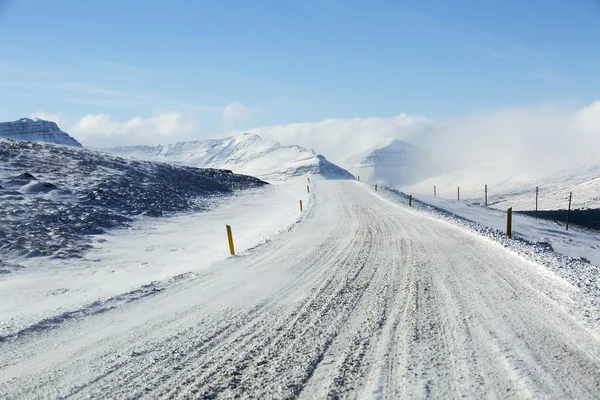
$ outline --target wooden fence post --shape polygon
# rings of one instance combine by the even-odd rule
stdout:
[[[488,187],[486,183],[485,188],[485,207],[489,206],[488,205]]]
[[[566,229],[568,232],[569,225],[570,213],[571,209],[572,197],[572,192],[570,192],[569,199],[569,203],[567,213],[566,225]]]
[[[507,210],[507,224],[506,233],[507,237],[512,238],[512,207]]]

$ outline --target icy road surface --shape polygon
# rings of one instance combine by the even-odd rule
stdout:
[[[485,398],[600,398],[600,333],[579,314],[579,290],[546,269],[486,239],[455,226],[379,198],[368,186],[348,181],[318,181],[313,183],[314,204],[302,222],[243,255],[225,259],[202,273],[168,281],[160,288],[132,301],[117,302],[111,307],[69,318],[49,330],[40,325],[35,331],[0,341],[0,398],[215,398],[247,397],[262,398],[320,398],[331,397],[370,398]]]

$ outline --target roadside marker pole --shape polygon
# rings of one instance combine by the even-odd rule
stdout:
[[[301,199],[299,202],[300,208],[300,212],[304,211],[303,210],[303,204]]]
[[[410,195],[409,198],[409,206],[412,207],[412,195]]]
[[[567,214],[566,226],[566,230],[568,231],[569,225],[570,214],[571,208],[572,196],[572,192],[570,192],[569,198],[569,202]]]
[[[310,188],[308,184],[307,187],[307,193],[310,193]]]
[[[377,185],[376,183],[374,187],[375,191],[379,190],[378,189]]]
[[[359,183],[360,181],[360,176],[356,177],[359,179],[357,179]]]
[[[436,197],[436,186],[434,186],[434,197]]]
[[[311,178],[307,177],[308,183],[310,183],[310,179]]]
[[[460,187],[458,187],[457,192],[457,198],[459,202],[460,200]]]
[[[507,237],[512,238],[512,207],[507,210],[507,224],[506,233]]]
[[[538,209],[538,198],[539,188],[540,187],[536,186],[536,204],[535,202],[536,206],[535,210],[537,213]]]
[[[229,246],[230,252],[231,255],[235,255],[234,243],[233,240],[231,227],[228,225],[226,225],[226,229],[227,233]]]

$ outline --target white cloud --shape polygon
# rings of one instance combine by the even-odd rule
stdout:
[[[251,113],[242,103],[235,101],[225,106],[222,112],[222,118],[223,124],[226,129],[233,129],[238,128],[238,125],[241,124],[246,123],[252,119]]]
[[[313,123],[297,123],[252,129],[251,132],[287,144],[297,144],[314,149],[332,160],[336,161],[374,146],[385,138],[394,137],[414,143],[429,151],[441,168],[447,171],[459,168],[473,168],[480,165],[500,166],[506,171],[517,171],[529,170],[542,172],[555,167],[559,164],[576,163],[600,151],[600,101],[583,108],[574,110],[556,106],[550,106],[500,110],[495,112],[438,120],[402,114],[392,118],[331,119]]]
[[[597,136],[600,136],[600,101],[596,101],[590,105],[583,108],[577,112],[576,117],[576,121],[579,127],[584,130],[591,132]]]
[[[116,121],[108,114],[93,114],[87,115],[65,129],[86,146],[93,147],[101,147],[172,142],[180,140],[189,140],[190,135],[198,129],[198,122],[193,118],[178,112],[168,112],[159,114],[146,118],[138,116],[124,122]]]
[[[421,116],[409,116],[404,113],[392,118],[377,118],[331,119],[313,123],[296,123],[251,129],[250,132],[258,134],[266,138],[279,141],[285,144],[297,144],[314,150],[333,160],[337,160],[375,146],[383,140],[390,137],[395,137],[409,141],[426,131],[433,121]]]
[[[329,119],[318,122],[295,123],[257,128],[249,130],[268,139],[279,141],[283,144],[297,144],[323,154],[334,162],[377,145],[384,139],[394,137],[419,145],[428,151],[444,171],[462,168],[475,168],[479,166],[501,166],[504,171],[543,171],[555,168],[558,164],[577,163],[595,153],[600,153],[600,101],[578,109],[567,109],[563,106],[550,106],[506,109],[493,112],[439,120],[435,120],[422,116],[411,116],[404,114],[389,118],[377,118]],[[63,130],[71,134],[86,146],[95,147],[160,143],[165,144],[177,141],[194,140],[217,136],[201,129],[200,122],[193,114],[178,112],[163,113],[148,117],[137,116],[126,121],[119,121],[106,114],[95,114],[87,115],[72,124],[60,114],[37,112],[30,116],[56,121]],[[223,117],[230,121],[241,121],[250,118],[245,107],[239,103],[233,103],[223,109]]]

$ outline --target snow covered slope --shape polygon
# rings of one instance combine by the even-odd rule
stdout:
[[[494,198],[491,205],[497,208],[504,209],[511,207],[517,210],[531,210],[535,208],[535,186],[539,186],[538,209],[545,210],[567,209],[569,193],[572,192],[572,209],[600,209],[600,157],[591,157],[586,161],[561,168],[556,172],[549,176],[544,177],[538,180],[533,180],[528,186],[522,186],[510,191],[504,191]]]
[[[79,142],[58,128],[56,123],[39,119],[34,119],[24,118],[17,121],[0,123],[0,139],[9,139],[60,144],[78,147],[83,147]]]
[[[279,180],[306,174],[320,175],[330,179],[344,179],[352,174],[328,161],[322,156],[299,146],[283,146],[276,142],[268,141],[255,134],[245,134],[240,136],[209,140],[182,142],[167,145],[145,146],[135,146],[104,149],[104,151],[121,156],[208,168],[229,169],[239,173],[255,176],[265,180]]]
[[[458,187],[460,187],[460,191],[461,199],[467,199],[483,202],[484,190],[486,183],[488,186],[488,196],[490,201],[501,193],[505,193],[523,188],[535,187],[535,176],[526,172],[517,172],[511,171],[505,168],[487,165],[483,165],[476,168],[462,169],[435,175],[409,186],[401,187],[407,193],[418,194],[433,195],[435,185],[438,197],[456,199]]]
[[[136,215],[160,216],[170,212],[190,210],[204,210],[207,206],[208,198],[230,194],[236,190],[261,186],[266,183],[252,177],[237,175],[218,170],[192,168],[158,163],[124,159],[88,150],[50,144],[7,140],[0,140],[0,259],[8,260],[20,257],[47,255],[63,258],[77,256],[88,247],[89,235],[102,233],[107,228],[121,227],[129,224]]]
[[[362,181],[374,183],[377,182],[387,184],[393,186],[405,185],[417,182],[430,174],[433,170],[432,161],[427,153],[418,147],[406,142],[394,138],[389,139],[373,150],[363,152],[340,161],[340,164],[347,168],[350,172],[356,176],[361,176]]]
[[[432,195],[434,184],[437,188],[437,197],[457,199],[457,189],[460,185],[461,199],[468,199],[482,203],[484,195],[484,186],[488,184],[488,204],[492,207],[503,209],[512,207],[516,210],[535,210],[535,187],[539,187],[538,206],[540,210],[566,209],[568,202],[569,193],[573,191],[573,202],[572,207],[576,209],[600,208],[600,157],[590,157],[582,162],[569,165],[557,166],[554,170],[543,173],[531,171],[511,171],[509,167],[480,166],[476,168],[459,170],[434,176],[407,187],[401,188],[407,193]]]

